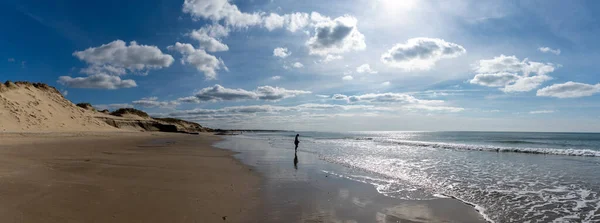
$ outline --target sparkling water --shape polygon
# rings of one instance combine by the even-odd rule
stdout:
[[[414,200],[429,199],[442,196],[454,198],[474,205],[490,222],[600,222],[600,134],[588,133],[535,133],[513,132],[348,132],[344,133],[324,132],[299,132],[301,141],[299,151],[313,153],[323,160],[348,167],[334,170],[323,170],[330,174],[374,185],[380,193],[388,196]],[[249,137],[268,141],[273,149],[294,149],[294,140],[295,132],[246,133],[237,137]]]

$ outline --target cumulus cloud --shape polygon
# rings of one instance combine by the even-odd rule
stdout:
[[[270,13],[269,15],[264,17],[263,20],[265,28],[266,28],[270,31],[274,30],[275,29],[283,27],[286,21],[286,19],[285,17],[275,13]]]
[[[115,41],[96,47],[92,47],[82,51],[77,51],[73,53],[74,56],[92,66],[99,68],[126,69],[132,72],[143,72],[152,69],[158,69],[168,67],[171,65],[174,60],[172,56],[164,53],[155,46],[139,45],[134,41],[130,42],[129,47],[123,40],[115,40]]]
[[[484,86],[493,87],[502,87],[514,82],[519,79],[519,76],[513,73],[501,72],[499,73],[485,73],[477,74],[474,78],[469,81],[472,84],[476,84]]]
[[[257,97],[256,93],[251,91],[247,91],[243,89],[236,89],[226,88],[222,86],[217,84],[212,87],[208,87],[200,90],[194,96],[201,101],[226,101],[243,100],[256,99]]]
[[[329,54],[319,62],[325,63],[328,63],[335,60],[339,60],[343,59],[343,56],[339,55],[333,55]]]
[[[177,111],[167,114],[166,116],[187,118],[200,115],[215,115],[238,114],[247,114],[266,113],[289,112],[321,111],[326,110],[340,110],[344,111],[353,110],[390,110],[387,108],[384,109],[369,105],[348,105],[326,104],[316,104],[311,103],[307,104],[303,104],[292,106],[257,105],[245,106],[235,106],[216,109],[197,109]]]
[[[497,73],[501,72],[518,73],[518,72],[523,73],[526,77],[532,73],[542,75],[553,72],[557,66],[549,62],[545,64],[543,63],[530,61],[526,58],[521,61],[515,56],[507,56],[501,55],[488,60],[479,60],[477,64],[474,65],[475,72],[480,73]]]
[[[533,90],[537,88],[544,82],[552,79],[552,77],[545,75],[535,75],[537,76],[533,76],[521,77],[514,82],[513,84],[507,85],[503,88],[501,90],[505,92],[525,92]]]
[[[357,24],[357,19],[351,16],[346,15],[333,19],[315,14],[313,19],[315,22],[315,29],[314,34],[306,43],[309,49],[309,54],[325,56],[329,54],[339,54],[351,51],[364,50],[366,47],[364,35],[358,31]]]
[[[281,76],[273,76],[272,75],[271,80],[280,80],[281,78]]]
[[[158,101],[158,97],[150,97],[146,98],[143,98],[139,100],[133,101],[132,104],[136,106],[147,107],[145,108],[158,107],[165,108],[172,107],[176,106],[180,104],[178,101]]]
[[[334,95],[330,97],[335,100],[340,100],[349,101],[349,97],[345,95],[341,94],[334,94]]]
[[[569,81],[565,83],[552,85],[538,90],[536,94],[538,96],[552,97],[561,98],[574,98],[581,97],[590,96],[599,92],[600,92],[600,84],[592,85],[588,84]]]
[[[127,74],[127,70],[125,68],[121,67],[117,67],[109,65],[92,65],[88,67],[81,69],[80,72],[81,73],[90,75],[104,73],[102,74],[115,75],[123,75]]]
[[[245,13],[240,11],[237,6],[232,4],[227,0],[185,0],[183,6],[183,12],[189,14],[196,19],[207,19],[215,22],[224,21],[227,25],[240,28],[245,28],[251,26],[259,25],[263,22],[261,15],[258,13]]]
[[[295,63],[291,65],[295,68],[301,68],[305,66],[303,64],[299,62],[295,62]]]
[[[368,94],[358,95],[353,96],[349,96],[348,98],[350,102],[363,102],[386,103],[411,103],[432,104],[436,104],[443,103],[443,101],[437,100],[422,100],[418,99],[411,95],[402,93],[372,93]]]
[[[310,91],[294,90],[288,90],[284,88],[268,86],[260,86],[262,87],[258,87],[255,91],[258,97],[258,99],[263,100],[275,101],[287,98],[294,97],[295,97],[302,94],[308,94],[312,93]]]
[[[229,32],[229,29],[225,27],[218,24],[206,26],[196,30],[192,31],[189,35],[191,38],[197,40],[199,43],[199,48],[210,52],[229,51],[229,47],[225,44],[221,42],[220,38],[228,36]]]
[[[356,72],[361,73],[365,73],[374,74],[378,73],[378,71],[372,70],[369,64],[364,64],[356,68]]]
[[[219,101],[230,101],[253,100],[259,100],[276,101],[287,98],[295,97],[302,94],[310,94],[310,91],[296,90],[289,90],[284,88],[268,86],[261,86],[254,90],[250,91],[238,88],[239,89],[226,88],[218,84],[211,87],[204,88],[195,93],[194,98],[189,97],[177,99],[178,101],[185,102],[197,102],[195,103],[210,101],[214,102]]]
[[[553,49],[549,47],[541,47],[537,49],[540,50],[538,51],[545,53],[551,53],[556,55],[560,55],[561,51],[560,49]]]
[[[428,70],[433,68],[438,60],[449,58],[454,58],[466,53],[465,48],[455,43],[447,42],[443,39],[419,37],[410,39],[405,43],[398,43],[381,56],[381,60],[383,63],[393,67],[401,68],[405,70]]]
[[[402,109],[413,110],[441,111],[452,112],[459,112],[464,110],[464,108],[448,106],[446,106],[444,101],[440,100],[428,100],[418,99],[411,95],[402,93],[372,93],[368,94],[348,96],[343,94],[334,94],[330,99],[337,100],[341,100],[345,101],[349,103],[376,103],[391,104],[400,105]]]
[[[472,84],[476,84],[491,87],[500,87],[500,90],[507,92],[524,92],[533,90],[537,88],[544,82],[553,79],[546,74],[553,72],[558,66],[551,63],[544,63],[529,61],[528,59],[520,60],[515,56],[509,56],[501,55],[488,60],[479,60],[478,63],[473,66],[474,71],[477,73],[474,78],[469,81]]]
[[[85,77],[75,77],[75,78],[68,76],[60,76],[57,82],[68,87],[77,88],[83,88],[106,89],[110,89],[127,88],[136,87],[137,85],[135,81],[130,79],[125,80],[121,80],[120,76],[113,76],[105,74],[96,74]]]
[[[552,110],[537,110],[535,111],[530,111],[529,114],[546,114],[553,113],[556,111]]]
[[[345,75],[347,76],[343,76],[342,79],[342,80],[346,81],[350,81],[354,79],[351,75]]]
[[[311,21],[311,16],[307,13],[296,12],[288,14],[280,15],[275,13],[271,13],[267,16],[263,16],[263,25],[267,30],[271,31],[280,28],[285,28],[291,32],[295,32],[304,28],[310,25]],[[317,12],[312,14],[318,14]]]
[[[216,79],[217,75],[217,70],[223,69],[227,71],[227,68],[222,60],[218,59],[214,56],[209,54],[205,51],[201,49],[195,49],[191,44],[185,43],[181,43],[177,42],[176,44],[168,47],[169,50],[173,50],[177,51],[183,55],[182,64],[189,64],[195,67],[199,71],[203,72],[206,79],[210,80],[212,79]]]
[[[291,53],[287,48],[283,48],[279,47],[277,48],[275,48],[273,52],[273,56],[279,57],[281,58],[285,58],[291,55]]]

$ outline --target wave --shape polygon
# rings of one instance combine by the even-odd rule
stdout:
[[[452,143],[433,142],[413,141],[401,140],[387,139],[382,140],[378,140],[379,142],[390,143],[401,145],[444,149],[461,150],[482,151],[497,152],[520,153],[530,154],[553,155],[575,156],[596,157],[600,157],[600,151],[596,150],[586,149],[568,149],[546,148],[518,147],[504,147],[484,145],[458,144]]]

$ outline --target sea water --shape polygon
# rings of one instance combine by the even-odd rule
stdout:
[[[415,200],[434,199],[438,197],[450,197],[474,205],[487,220],[495,222],[600,222],[600,134],[590,133],[536,133],[514,132],[265,132],[257,133],[245,132],[237,137],[258,139],[266,141],[270,144],[270,149],[294,149],[293,143],[295,134],[300,134],[300,151],[314,154],[324,161],[348,167],[321,170],[329,174],[373,185],[379,193],[392,197]]]

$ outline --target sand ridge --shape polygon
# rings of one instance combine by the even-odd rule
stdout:
[[[95,112],[78,107],[63,96],[59,91],[54,88],[44,84],[37,84],[26,82],[17,82],[13,83],[8,81],[0,86],[0,132],[12,132],[67,131],[117,131],[119,130],[94,117]]]

